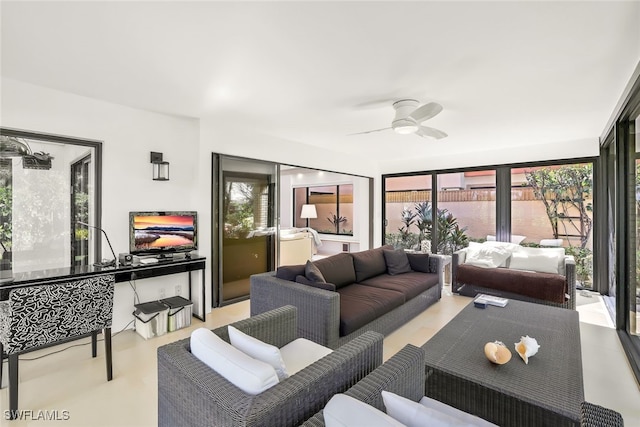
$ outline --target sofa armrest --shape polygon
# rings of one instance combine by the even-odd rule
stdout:
[[[269,272],[250,276],[251,290],[250,312],[252,316],[286,305],[296,306],[298,310],[298,319],[297,324],[299,337],[305,338],[330,348],[337,348],[339,336],[340,297],[337,292],[329,291],[277,278],[274,272]]]
[[[383,389],[414,401],[418,401],[424,396],[425,378],[425,356],[423,350],[412,345],[408,344],[383,364],[347,391],[344,393],[385,412],[381,393]],[[304,427],[325,426],[322,410],[305,422]]]
[[[288,305],[235,322],[232,325],[237,329],[249,335],[262,341],[280,348],[298,338],[297,327],[297,308],[293,306]],[[230,343],[227,325],[212,330],[214,333]]]
[[[382,363],[382,348],[383,336],[374,332],[367,332],[341,347],[313,364],[258,395],[248,395],[233,385],[190,353],[189,338],[158,347],[158,426],[188,425],[195,426],[225,425],[230,426],[291,426],[299,424],[323,407],[333,394],[343,392]]]
[[[455,251],[452,255],[452,265],[451,267],[452,271],[452,275],[451,279],[452,283],[452,292],[457,293],[460,287],[457,278],[457,270],[458,266],[464,264],[466,257],[466,250],[462,249],[463,250]]]
[[[565,276],[567,284],[567,288],[569,300],[569,308],[574,309],[576,308],[576,286],[577,284],[575,259],[571,256],[565,256]]]

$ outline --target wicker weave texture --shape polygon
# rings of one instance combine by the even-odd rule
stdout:
[[[368,375],[344,393],[385,412],[381,391],[385,390],[407,398],[413,401],[419,401],[423,396],[423,390],[425,377],[424,364],[424,352],[415,346],[407,345],[383,364]],[[325,425],[322,410],[304,423],[303,427],[320,427]]]
[[[567,284],[569,298],[565,302],[560,303],[533,298],[515,293],[508,292],[461,282],[457,280],[457,268],[463,261],[464,252],[455,252],[452,257],[452,291],[461,295],[473,297],[480,293],[487,294],[510,299],[516,299],[522,301],[576,310],[576,275],[575,262],[569,256],[565,260],[565,276]]]
[[[581,408],[581,420],[582,422],[581,427],[623,427],[624,423],[621,414],[613,410],[594,404],[587,402],[583,402]]]
[[[492,307],[482,310],[470,304],[423,346],[426,356],[426,375],[425,394],[464,411],[481,417],[502,426],[579,425],[580,405],[584,398],[578,315],[575,311],[511,300],[505,308]],[[514,353],[512,360],[504,365],[492,365],[483,354],[484,343],[496,340],[504,342]],[[513,350],[514,345],[525,334],[537,339],[540,346],[540,351],[525,364]]]
[[[181,340],[158,348],[158,426],[192,426],[296,426],[321,409],[333,395],[346,390],[382,363],[382,335],[370,332],[337,349],[327,356],[255,397],[243,392],[196,358],[189,352],[189,339]],[[240,329],[275,345],[282,343],[296,335],[296,309],[290,306],[281,308],[232,324]],[[225,327],[214,330],[224,339],[228,339]]]

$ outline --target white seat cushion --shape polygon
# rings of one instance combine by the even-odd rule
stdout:
[[[234,347],[206,328],[198,328],[192,332],[190,339],[191,353],[200,360],[237,387],[247,393],[253,395],[258,394],[277,384],[279,380],[274,368],[269,364],[255,359]]]
[[[392,427],[402,427],[404,425],[383,412],[365,403],[344,394],[336,394],[328,402],[323,411],[323,418],[327,427],[355,427],[359,426]]]
[[[283,380],[289,376],[286,363],[284,362],[279,349],[275,346],[265,343],[258,339],[244,333],[233,326],[229,325],[228,330],[231,345],[252,357],[256,359],[269,364],[274,368],[278,376],[279,380]]]
[[[284,364],[287,368],[287,372],[290,376],[296,373],[332,352],[332,350],[314,342],[303,338],[299,338],[282,347],[280,351]]]
[[[465,422],[469,425],[483,427],[496,427],[496,425],[474,415],[465,412],[453,407],[434,399],[425,396],[418,402],[423,406],[437,410],[443,413]]]

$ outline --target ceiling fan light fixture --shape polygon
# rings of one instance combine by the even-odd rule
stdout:
[[[396,133],[404,135],[414,133],[418,130],[418,126],[416,122],[410,119],[397,119],[392,124],[392,128]]]

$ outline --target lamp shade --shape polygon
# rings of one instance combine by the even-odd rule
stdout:
[[[305,219],[313,219],[317,218],[317,213],[315,205],[311,204],[306,204],[302,206],[302,208],[300,218]]]

